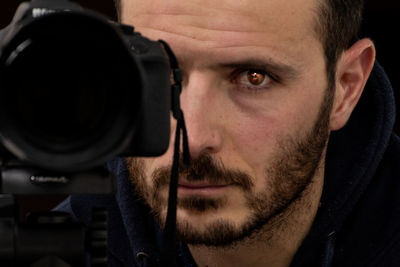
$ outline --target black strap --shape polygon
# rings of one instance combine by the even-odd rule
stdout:
[[[166,42],[161,40],[159,42],[163,44],[164,48],[170,59],[170,65],[174,80],[175,83],[171,86],[171,107],[173,116],[177,121],[175,136],[174,151],[170,185],[169,189],[168,208],[165,227],[163,237],[161,256],[161,266],[176,266],[176,220],[177,198],[177,192],[179,172],[181,130],[183,137],[183,161],[185,165],[190,165],[190,156],[187,132],[184,120],[184,116],[180,106],[180,95],[182,88],[181,81],[182,83],[182,73],[179,68],[177,59],[169,46]]]

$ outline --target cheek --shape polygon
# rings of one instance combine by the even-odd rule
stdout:
[[[302,93],[297,93],[302,90],[286,89],[279,90],[272,90],[263,94],[258,97],[243,97],[238,94],[233,94],[229,96],[233,104],[229,113],[229,117],[230,121],[227,125],[227,134],[233,141],[233,147],[240,149],[239,153],[250,159],[255,160],[258,156],[259,164],[268,162],[271,155],[275,150],[277,142],[290,136],[291,137],[302,136],[302,129],[308,129],[310,122],[310,117],[314,117],[314,103],[309,103],[309,95]]]
[[[153,170],[151,170],[150,166],[154,164],[155,158],[128,158],[126,159],[131,178],[133,178],[133,182],[139,186],[139,190],[144,191],[148,191],[148,189],[153,188],[152,174]]]
[[[237,127],[232,129],[232,134],[237,141],[236,147],[242,147],[243,149],[242,153],[246,152],[250,155],[246,155],[248,156],[255,155],[260,153],[267,152],[271,147],[274,134],[276,130],[277,120],[267,116],[253,116],[255,117],[242,119],[236,123]]]
[[[232,122],[229,127],[229,138],[231,142],[231,148],[227,151],[237,156],[237,166],[241,166],[239,164],[244,162],[248,167],[244,170],[249,169],[251,176],[257,177],[263,174],[265,167],[271,160],[271,156],[274,152],[275,148],[275,142],[276,136],[279,130],[279,120],[273,116],[257,114],[252,114],[252,116],[242,116],[238,115],[236,116],[237,120]]]
[[[280,105],[268,110],[251,111],[231,113],[235,114],[230,117],[231,121],[227,125],[227,135],[231,141],[231,153],[237,156],[239,162],[244,162],[252,172],[250,174],[258,180],[265,176],[265,169],[271,165],[280,148],[278,145],[284,143],[287,139],[297,140],[303,137],[309,132],[318,113],[318,105],[310,104],[307,105],[307,97],[300,97],[291,103],[285,103],[288,105]],[[318,103],[321,101],[314,101]]]
[[[141,167],[143,171],[143,178],[145,182],[147,188],[151,190],[155,189],[154,188],[154,180],[153,176],[155,172],[161,168],[170,168],[172,165],[172,157],[173,155],[167,152],[167,153],[159,157],[151,158],[141,158],[142,165]]]

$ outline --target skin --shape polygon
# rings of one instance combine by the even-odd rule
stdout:
[[[191,157],[195,159],[206,153],[222,162],[225,168],[239,170],[251,177],[253,195],[266,191],[272,193],[277,190],[268,185],[269,177],[265,173],[266,168],[273,165],[274,159],[282,150],[282,144],[287,145],[287,140],[304,140],[316,124],[328,85],[323,48],[313,29],[316,16],[316,1],[300,0],[288,1],[272,0],[261,0],[254,3],[250,0],[232,1],[206,1],[150,0],[146,1],[122,0],[122,23],[131,24],[145,36],[155,40],[162,39],[170,44],[177,57],[184,75],[181,103],[187,124]],[[325,153],[326,144],[315,172],[309,185],[301,192],[301,196],[250,238],[227,246],[216,247],[201,245],[188,245],[198,266],[288,266],[298,248],[310,229],[317,210],[323,187]],[[373,65],[375,54],[373,43],[364,38],[342,53],[338,63],[334,98],[326,131],[338,130],[343,127],[359,99]],[[246,204],[243,191],[233,186],[227,186],[221,190],[199,193],[201,197],[224,199],[225,203],[217,212],[200,212],[178,207],[178,223],[184,221],[201,233],[207,231],[210,224],[222,218],[239,228],[249,219],[250,212]],[[153,172],[159,168],[168,167],[171,163],[174,132],[171,132],[171,145],[166,154],[160,157],[128,161],[133,172],[143,173],[143,191],[154,189]],[[178,189],[178,199],[194,193]],[[165,203],[168,193],[166,186],[159,191]],[[249,69],[258,71],[254,80],[247,75]],[[261,73],[260,66],[269,66],[265,71],[271,72],[270,77]],[[188,183],[184,176],[180,176],[180,182]],[[175,123],[172,119],[171,129],[175,129]],[[140,162],[140,171],[134,163]],[[162,209],[161,216],[165,216],[166,210]]]

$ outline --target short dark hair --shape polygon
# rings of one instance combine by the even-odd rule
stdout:
[[[364,2],[364,0],[317,0],[318,4],[317,17],[315,27],[315,31],[323,46],[325,55],[326,65],[326,70],[328,81],[328,86],[333,89],[335,84],[336,66],[340,55],[354,43],[356,42],[359,37],[359,33],[362,21],[362,17]]]
[[[315,31],[323,46],[325,54],[327,79],[328,79],[328,87],[333,88],[335,83],[336,65],[338,59],[342,52],[349,48],[357,39],[359,31],[361,26],[364,0],[317,0],[318,4],[317,8],[317,17],[315,25]],[[118,17],[120,20],[121,12],[121,0],[114,0]]]

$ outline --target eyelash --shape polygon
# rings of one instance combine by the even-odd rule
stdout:
[[[231,82],[238,85],[241,88],[238,88],[247,92],[253,92],[257,93],[258,92],[269,88],[275,83],[279,82],[279,78],[268,72],[264,70],[247,68],[249,69],[239,69],[234,71],[231,76]],[[240,85],[239,83],[240,75],[246,75],[245,79],[247,79],[247,73],[252,72],[260,74],[265,76],[264,80],[265,79],[271,80],[267,82],[267,85],[243,85],[245,84]],[[248,83],[250,83],[249,80]]]

